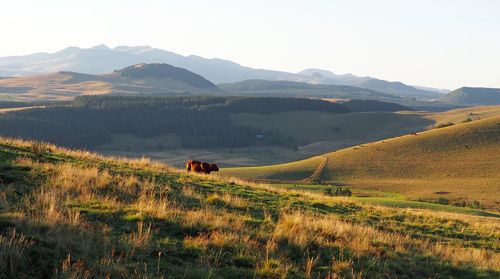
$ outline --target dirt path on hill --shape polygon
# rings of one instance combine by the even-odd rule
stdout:
[[[327,163],[328,159],[327,157],[321,157],[322,161],[321,162],[313,173],[308,177],[304,179],[303,178],[303,182],[313,182],[319,179]]]

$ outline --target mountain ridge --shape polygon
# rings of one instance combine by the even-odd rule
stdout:
[[[370,85],[362,86],[356,85],[374,78],[369,77],[358,77],[352,74],[336,75],[329,71],[317,69],[307,69],[298,73],[293,73],[281,71],[250,68],[231,61],[218,58],[207,59],[196,55],[183,56],[169,51],[147,46],[118,46],[114,48],[110,48],[105,45],[100,45],[89,48],[69,47],[54,53],[41,53],[19,56],[0,57],[0,76],[19,76],[61,71],[69,71],[93,74],[103,74],[132,65],[143,63],[165,63],[180,67],[201,75],[216,84],[234,82],[251,79],[280,80],[298,81],[312,83],[319,83],[356,86],[373,89]],[[419,89],[410,86],[413,92],[421,93],[411,97],[422,98],[428,98],[425,94],[429,95],[433,98],[438,97],[439,93]],[[388,83],[384,86],[389,90],[382,92],[392,94],[398,89],[390,89],[392,85]],[[319,72],[323,77],[309,75],[310,72]],[[397,92],[398,96],[406,96],[404,91],[401,95]]]
[[[457,105],[496,105],[500,104],[500,89],[496,88],[478,87],[461,87],[441,97],[439,101],[446,103]]]

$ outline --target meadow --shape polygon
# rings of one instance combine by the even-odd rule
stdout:
[[[185,161],[194,157],[218,162],[227,167],[250,166],[258,166],[284,163],[306,159],[336,150],[348,147],[427,130],[446,123],[459,124],[464,121],[484,119],[500,115],[500,106],[484,106],[450,110],[442,112],[402,111],[398,112],[356,112],[337,114],[318,111],[288,111],[267,114],[253,113],[230,113],[230,125],[240,127],[246,126],[261,131],[270,131],[285,138],[294,138],[294,146],[262,145],[230,148],[225,147],[213,148],[182,148],[182,139],[175,135],[164,135],[156,137],[141,137],[128,134],[112,134],[109,142],[92,149],[97,152],[112,155],[140,158],[144,155],[153,159],[177,166],[181,166]]]
[[[500,184],[500,116],[493,116],[488,118],[475,120],[446,127],[363,144],[343,149],[306,160],[286,164],[256,167],[229,168],[221,170],[223,173],[247,179],[268,180],[305,180],[319,167],[320,157],[328,161],[320,171],[318,182],[347,185],[356,188],[373,189],[401,194],[414,201],[423,200],[436,202],[441,198],[457,203],[469,203],[478,202],[487,209],[499,211]]]
[[[250,182],[225,176],[193,174],[144,159],[134,160],[106,157],[82,151],[62,149],[48,144],[2,139],[0,144],[0,277],[9,278],[51,277],[62,278],[120,277],[133,278],[377,278],[428,278],[432,277],[493,278],[500,276],[500,223],[498,218],[416,209],[401,209],[369,204],[352,197],[332,197],[313,191]]]

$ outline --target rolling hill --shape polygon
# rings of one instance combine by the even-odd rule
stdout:
[[[421,114],[423,118],[431,120],[435,122],[433,126],[437,126],[443,124],[448,124],[450,123],[455,124],[493,117],[500,116],[500,104],[495,106],[477,106],[464,108],[454,109],[438,113],[417,112],[420,116]]]
[[[366,88],[359,87],[357,84],[353,86],[349,85],[313,84],[304,82],[290,81],[251,80],[250,80],[246,80],[240,82],[220,84],[217,85],[224,90],[235,95],[250,96],[276,96],[289,97],[337,99],[352,99],[377,100],[399,104],[416,110],[439,111],[449,110],[457,107],[457,105],[447,104],[442,102],[418,100],[408,95],[402,94],[398,96]],[[427,95],[421,99],[428,99],[432,95]],[[432,93],[433,99],[437,94],[442,95],[438,93]],[[425,95],[424,93],[419,93],[421,97]]]
[[[401,82],[391,82],[383,80],[373,78],[359,83],[353,85],[355,86],[365,88],[397,96],[415,98],[421,100],[431,100],[436,99],[443,96],[443,94],[433,91],[418,89],[412,86],[409,86]]]
[[[401,82],[394,82],[368,77],[359,77],[351,74],[337,75],[327,70],[315,69],[307,69],[298,73],[310,77],[311,80],[303,79],[310,83],[345,85],[368,89],[396,96],[414,98],[420,100],[432,100],[443,96],[442,92],[438,89],[428,88],[423,87],[419,88],[407,85]]]
[[[201,76],[184,69],[165,64],[136,64],[108,74],[96,75],[71,72],[60,72],[35,76],[7,78],[0,80],[0,100],[32,101],[37,100],[69,100],[80,95],[125,94],[169,95],[202,94],[225,94],[212,83]]]
[[[174,135],[180,139],[175,142],[158,141],[154,148],[160,151],[168,146],[175,148],[204,148],[225,147],[229,148],[270,145],[274,146],[291,147],[302,142],[305,138],[271,127],[263,127],[246,124],[241,116],[242,124],[234,120],[233,116],[240,114],[271,119],[282,114],[320,116],[326,121],[319,121],[308,116],[309,121],[315,121],[324,125],[328,119],[332,120],[336,114],[347,114],[372,110],[380,114],[400,110],[409,110],[402,106],[375,101],[361,100],[337,103],[316,99],[282,98],[264,97],[260,98],[250,97],[195,96],[191,97],[139,96],[125,96],[107,95],[103,96],[80,96],[73,101],[35,107],[31,109],[24,107],[3,109],[3,113],[0,117],[0,135],[42,140],[70,147],[94,148],[101,144],[109,143],[114,134],[128,134],[143,138]],[[344,133],[337,128],[338,132],[332,129],[328,135],[334,134],[337,136]],[[415,116],[402,116],[410,119]],[[362,134],[367,136],[367,131]]]
[[[348,99],[378,99],[391,101],[397,101],[401,99],[393,95],[382,93],[377,91],[350,86],[317,84],[312,84],[303,82],[283,81],[255,80],[247,80],[234,83],[218,84],[218,86],[226,91],[243,95],[256,96],[272,96],[295,97],[337,98]]]
[[[147,160],[126,160],[99,156],[85,151],[68,150],[37,142],[29,142],[0,138],[0,276],[8,278],[40,278],[63,277],[154,278],[166,275],[170,278],[280,278],[284,276],[296,278],[390,278],[395,274],[404,278],[441,276],[448,278],[496,278],[500,275],[499,234],[500,224],[497,217],[479,217],[487,212],[478,210],[452,214],[439,211],[451,207],[442,205],[435,210],[402,209],[369,205],[353,197],[334,197],[319,193],[313,194],[299,189],[290,191],[274,185],[255,184],[214,175],[202,175],[189,173]]]
[[[446,95],[441,97],[439,100],[443,102],[458,105],[466,105],[470,106],[485,105],[500,105],[500,89],[496,88],[481,88],[467,87],[463,87],[449,93]]]
[[[403,194],[414,199],[433,199],[444,198],[454,200],[478,201],[495,210],[499,210],[498,198],[500,194],[500,152],[500,116],[478,120],[449,127],[368,143],[326,154],[319,157],[325,159],[326,163],[319,172],[318,179],[330,183],[341,183],[357,187],[375,189]],[[305,179],[312,175],[311,166],[303,168],[307,165],[320,166],[318,157],[307,160],[281,165],[245,168],[230,168],[222,171],[227,174],[249,179],[272,179],[287,180]]]

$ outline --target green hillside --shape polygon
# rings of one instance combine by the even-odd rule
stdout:
[[[377,189],[383,191],[400,193],[410,198],[436,200],[443,198],[450,200],[471,202],[477,201],[492,209],[499,210],[498,199],[500,195],[500,152],[500,117],[497,116],[443,128],[360,145],[326,154],[322,156],[328,160],[319,177],[324,182],[342,183],[356,187]],[[240,168],[226,169],[223,173],[248,178],[262,178],[305,179],[312,172],[308,172],[300,176],[287,170],[295,168],[303,171],[303,165],[309,163],[317,166],[317,160],[290,162],[290,167],[284,168],[280,165],[265,167],[261,167],[262,172],[257,172],[255,168]],[[315,169],[310,165],[307,169]]]
[[[482,88],[466,87],[462,87],[447,94],[439,99],[441,101],[447,103],[459,105],[470,105],[468,106],[477,105],[500,105],[500,89],[496,88]]]
[[[253,80],[246,80],[239,82],[222,84],[218,84],[219,87],[228,92],[235,93],[239,95],[264,96],[305,97],[326,98],[360,99],[384,99],[390,101],[399,100],[400,98],[395,96],[368,89],[350,86],[319,84],[313,84],[301,82],[285,81]]]
[[[364,277],[392,278],[394,274],[406,278],[423,277],[499,278],[500,274],[499,218],[450,214],[428,211],[374,207],[347,197],[340,198],[268,185],[254,184],[224,177],[190,174],[145,160],[123,160],[102,157],[81,151],[71,151],[44,144],[0,139],[0,277],[9,278],[247,278],[356,278]]]
[[[127,67],[116,71],[113,73],[118,73],[122,77],[138,80],[154,78],[157,79],[170,79],[180,81],[193,87],[198,88],[216,88],[216,86],[211,82],[199,75],[182,68],[176,67],[168,64],[156,63],[151,63],[147,64],[139,64]]]
[[[183,141],[177,142],[157,141],[155,145],[159,151],[165,148],[208,148],[223,147],[232,148],[254,146],[271,146],[292,147],[301,144],[301,139],[269,127],[260,127],[238,123],[232,119],[232,115],[242,113],[265,116],[284,112],[301,115],[304,111],[314,113],[323,113],[328,116],[353,112],[371,110],[382,113],[409,109],[400,105],[382,102],[365,100],[350,101],[343,103],[337,103],[316,99],[283,98],[271,97],[235,97],[195,96],[177,97],[155,96],[125,96],[105,95],[103,96],[79,96],[73,101],[42,106],[31,109],[2,110],[9,113],[0,114],[0,135],[45,141],[65,146],[89,149],[112,142],[113,136],[119,134],[127,134],[144,138],[152,138],[169,135],[175,135]]]
[[[414,87],[406,85],[400,82],[391,82],[372,78],[355,85],[356,86],[373,90],[396,96],[405,97],[416,98],[422,100],[430,100],[435,99],[443,95],[434,91],[423,90]]]

